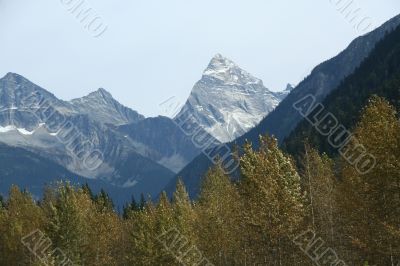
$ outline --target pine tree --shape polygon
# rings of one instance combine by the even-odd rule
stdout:
[[[82,185],[82,188],[83,192],[87,194],[90,198],[90,199],[94,200],[95,198],[95,197],[91,189],[88,184],[89,183],[85,183],[85,185]]]
[[[0,195],[0,208],[1,210],[4,206],[4,200],[2,195]]]
[[[112,200],[106,192],[102,189],[101,189],[100,193],[94,197],[94,200],[97,206],[101,208],[106,209],[110,211],[114,209],[114,204]],[[88,195],[90,195],[89,193]]]
[[[140,201],[139,205],[139,209],[142,210],[145,208],[146,204],[146,200],[144,195],[142,192]]]
[[[130,214],[133,212],[140,210],[140,208],[136,201],[134,196],[132,196],[131,201],[130,203],[126,205],[123,209],[123,217],[124,219],[128,219]]]

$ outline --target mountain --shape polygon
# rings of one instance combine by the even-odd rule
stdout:
[[[234,141],[228,144],[231,148],[234,144],[241,146],[247,139],[257,147],[259,135],[266,134],[274,135],[281,143],[297,125],[302,120],[302,116],[293,108],[294,103],[308,95],[313,95],[319,103],[324,100],[326,96],[339,87],[345,78],[352,74],[371,53],[378,42],[384,38],[387,33],[393,31],[400,23],[400,15],[398,15],[371,32],[354,40],[345,50],[333,58],[315,67],[311,74],[307,77],[298,85],[291,92],[278,106],[255,127],[245,134]],[[178,177],[182,177],[185,184],[191,184],[188,187],[189,194],[194,198],[198,193],[201,179],[212,164],[204,154],[201,154],[183,169],[178,173],[165,189],[169,193],[171,193],[177,181]]]
[[[360,119],[360,115],[363,107],[367,105],[368,101],[373,94],[385,98],[400,111],[400,26],[397,29],[389,34],[378,44],[371,54],[354,73],[345,79],[341,85],[322,102],[324,109],[323,114],[319,114],[318,118],[329,112],[333,114],[339,122],[348,130],[352,130]],[[283,148],[288,152],[297,157],[303,152],[303,144],[306,139],[313,146],[319,149],[320,153],[324,152],[334,156],[338,152],[328,142],[328,138],[319,134],[309,122],[304,119],[287,138],[283,141]]]
[[[194,124],[198,125],[221,142],[229,142],[242,135],[256,125],[270,112],[277,106],[280,100],[272,92],[265,88],[262,81],[254,77],[230,60],[218,54],[213,58],[204,72],[201,80],[196,83],[187,101],[180,112],[177,116],[180,120],[183,117],[191,117]]]
[[[137,122],[144,119],[144,117],[136,112],[122,105],[112,97],[112,96],[109,92],[102,88],[95,91],[84,97],[72,100],[71,103],[80,114],[87,114],[93,119],[99,122],[108,124],[112,124],[117,126]]]
[[[200,153],[204,146],[210,147],[232,139],[243,134],[253,127],[285,97],[292,88],[288,86],[286,91],[274,93],[264,87],[262,81],[254,77],[242,69],[230,60],[218,54],[212,59],[204,72],[200,81],[196,83],[186,103],[173,120],[165,117],[147,118],[135,123],[119,126],[117,130],[125,135],[140,154],[162,165],[175,172],[179,172]],[[201,143],[195,143],[195,138],[209,141],[212,144],[202,146]],[[193,130],[198,133],[186,133],[184,128]]]
[[[57,99],[54,95],[29,81],[25,78],[15,73],[7,73],[0,81],[0,126],[4,127],[7,126],[13,126],[20,129],[20,132],[26,133],[31,132],[39,126],[42,114],[41,112],[33,113],[32,108],[36,110],[38,106],[32,106],[36,103],[29,103],[35,95],[41,95],[41,100],[51,102],[54,109],[56,109],[60,112],[68,115],[74,112],[70,107],[68,103]]]
[[[174,173],[163,166],[140,154],[127,138],[114,128],[127,123],[136,123],[144,119],[144,117],[115,101],[109,93],[101,89],[81,99],[76,99],[70,102],[62,101],[44,89],[36,85],[20,75],[10,73],[0,80],[0,142],[5,143],[9,146],[22,148],[41,157],[48,159],[78,176],[94,179],[103,180],[109,184],[126,188],[147,188],[141,192],[155,194],[173,177]],[[130,173],[124,169],[130,169]]]

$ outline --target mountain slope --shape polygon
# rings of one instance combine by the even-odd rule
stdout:
[[[204,72],[201,80],[197,82],[192,90],[188,100],[177,117],[181,119],[183,117],[191,117],[194,124],[198,125],[221,142],[229,142],[245,133],[257,124],[271,111],[278,105],[279,101],[272,92],[265,88],[261,80],[254,77],[242,69],[230,60],[218,54],[211,61],[207,68]]]
[[[359,66],[369,55],[379,41],[383,39],[386,33],[396,28],[400,23],[400,15],[390,20],[375,30],[355,40],[342,52],[337,56],[321,64],[314,69],[310,75],[295,88],[291,92],[261,123],[233,142],[229,144],[232,148],[233,144],[242,145],[247,140],[251,141],[255,147],[257,146],[259,134],[266,134],[275,135],[281,142],[295,128],[302,118],[292,106],[296,102],[305,96],[310,94],[315,96],[317,101],[321,101],[330,93],[339,86],[342,81],[356,70]],[[199,189],[201,179],[212,164],[202,153],[188,165],[181,171],[180,171],[166,188],[167,193],[172,193],[178,177],[182,177],[183,181],[192,186],[188,186],[188,190],[191,196],[195,197]]]
[[[317,66],[306,79],[299,84],[279,105],[276,109],[272,112],[256,127],[241,138],[239,142],[248,139],[252,141],[256,141],[259,134],[263,134],[268,133],[275,136],[281,141],[295,128],[302,118],[292,106],[298,100],[309,94],[314,95],[318,102],[322,100],[331,92],[338,87],[341,81],[352,73],[371,52],[378,41],[382,39],[388,31],[391,31],[400,24],[400,15],[390,20],[375,30],[354,40],[345,50],[335,57]]]
[[[96,194],[102,189],[108,192],[113,199],[117,206],[122,207],[123,204],[130,200],[131,195],[140,196],[139,191],[134,189],[120,188],[99,180],[88,179],[77,175],[71,172],[59,165],[45,158],[21,148],[11,147],[0,143],[0,195],[7,195],[9,188],[13,185],[17,185],[22,189],[26,189],[33,194],[36,199],[40,198],[46,185],[51,185],[59,181],[65,181],[78,186],[88,183]]]
[[[323,113],[317,117],[321,117],[329,112],[333,114],[340,123],[350,130],[352,129],[360,118],[360,113],[362,109],[367,103],[369,98],[373,95],[377,95],[385,98],[400,111],[400,26],[397,29],[385,37],[377,46],[371,54],[355,72],[354,74],[345,79],[341,85],[322,102],[325,108]],[[331,155],[335,155],[337,150],[328,144],[327,138],[318,133],[307,120],[303,120],[283,143],[283,147],[290,153],[296,156],[301,154],[303,149],[303,143],[306,139],[321,152],[325,152]]]
[[[160,116],[153,118],[147,118],[136,123],[127,125],[119,126],[118,131],[122,132],[125,136],[129,137],[135,147],[140,154],[157,162],[173,171],[178,172],[200,153],[200,149],[196,147],[190,137],[186,136],[174,121],[169,118]]]

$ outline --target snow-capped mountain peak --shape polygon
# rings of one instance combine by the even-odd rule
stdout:
[[[232,61],[219,54],[214,56],[204,72],[201,80],[197,82],[191,92],[190,96],[182,110],[177,117],[188,116],[192,118],[193,122],[202,128],[221,142],[227,142],[231,141],[245,133],[260,122],[264,117],[278,105],[279,99],[270,91],[264,86],[262,81],[245,71]]]
[[[213,57],[205,71],[203,73],[203,78],[209,78],[219,80],[222,82],[232,84],[262,84],[261,80],[256,78],[247,72],[242,69],[236,64],[231,60],[225,57],[220,54],[218,54]]]

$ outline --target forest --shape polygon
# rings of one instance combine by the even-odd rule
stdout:
[[[138,203],[133,199],[120,214],[105,191],[94,195],[88,186],[75,187],[67,183],[60,183],[47,187],[41,200],[34,199],[29,192],[15,186],[10,188],[9,197],[0,200],[0,265],[343,265],[400,265],[400,121],[396,108],[383,97],[373,96],[367,101],[352,131],[353,135],[377,161],[374,167],[366,173],[361,173],[341,156],[329,156],[303,139],[301,158],[296,159],[282,150],[273,136],[260,136],[258,148],[254,149],[250,143],[246,143],[236,157],[240,164],[240,178],[232,180],[220,165],[214,166],[203,178],[201,192],[195,200],[190,199],[182,182],[178,182],[172,199],[163,192],[155,202],[144,196]]]

